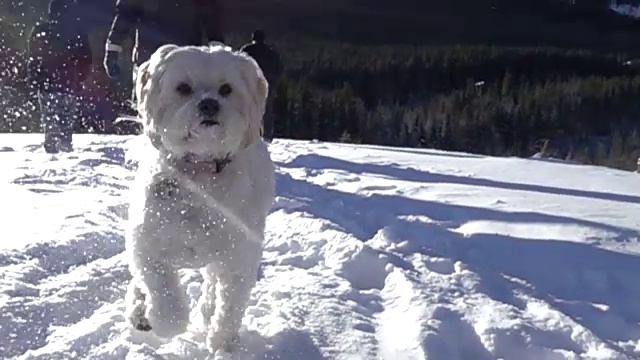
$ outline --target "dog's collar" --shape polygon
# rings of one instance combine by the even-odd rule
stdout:
[[[198,159],[193,153],[188,153],[182,157],[177,157],[166,149],[162,144],[161,139],[157,136],[151,136],[151,143],[161,154],[165,154],[170,165],[179,171],[184,173],[193,175],[201,173],[219,174],[221,172],[231,163],[231,158],[230,154],[226,154],[224,157],[220,158]]]
[[[229,154],[221,158],[197,159],[191,154],[189,153],[182,157],[176,157],[171,154],[167,156],[171,166],[175,168],[181,172],[193,175],[201,173],[206,173],[217,174],[223,171],[231,161]]]

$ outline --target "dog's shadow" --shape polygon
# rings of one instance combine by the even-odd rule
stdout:
[[[320,350],[311,338],[309,334],[301,330],[289,328],[279,332],[272,336],[266,337],[256,331],[243,329],[240,335],[240,343],[237,351],[232,354],[221,355],[217,353],[215,357],[205,348],[204,336],[200,335],[191,340],[177,339],[159,348],[157,354],[166,360],[182,360],[186,359],[203,360],[215,359],[248,360],[258,359],[263,360],[296,360],[300,359],[315,360],[324,359]]]
[[[289,328],[275,334],[275,335],[267,338],[254,331],[248,331],[243,333],[243,344],[242,349],[238,355],[243,359],[249,357],[253,359],[266,359],[293,360],[303,359],[312,360],[321,360],[323,357],[320,350],[314,342],[309,333],[297,329]]]

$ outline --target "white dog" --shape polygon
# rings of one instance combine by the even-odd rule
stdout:
[[[268,85],[257,63],[248,56],[224,46],[205,47],[165,45],[157,50],[139,69],[136,87],[140,120],[149,139],[148,152],[141,155],[129,209],[129,226],[125,248],[130,258],[129,266],[133,277],[127,293],[127,313],[129,321],[138,330],[151,331],[160,337],[169,338],[185,332],[189,323],[189,305],[177,271],[182,268],[201,268],[204,281],[198,307],[207,336],[207,346],[211,352],[233,350],[260,263],[265,224],[274,196],[274,166],[266,145],[260,137]]]

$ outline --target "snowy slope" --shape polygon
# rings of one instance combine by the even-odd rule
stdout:
[[[420,359],[451,360],[640,359],[640,175],[615,170],[531,159],[495,158],[456,153],[288,141],[277,141],[270,147],[278,168],[277,200],[268,221],[263,270],[246,316],[241,359]],[[121,314],[128,272],[123,257],[122,219],[126,217],[125,196],[135,163],[129,160],[140,138],[76,135],[77,152],[56,156],[45,155],[38,146],[42,135],[0,135],[0,185],[4,200],[0,209],[5,235],[0,244],[0,359],[206,359],[197,334],[184,335],[167,343],[128,329]],[[194,271],[185,271],[183,279],[195,304],[201,279]]]

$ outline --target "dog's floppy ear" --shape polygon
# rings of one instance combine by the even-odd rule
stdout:
[[[178,48],[178,46],[174,44],[165,44],[156,49],[156,51],[151,55],[150,60],[153,62],[158,62],[162,60],[167,57],[168,54],[172,51]]]
[[[168,44],[160,47],[152,54],[150,58],[139,66],[137,71],[135,89],[137,102],[136,107],[139,117],[145,128],[145,132],[153,144],[157,149],[161,141],[158,134],[156,134],[151,125],[151,121],[153,121],[153,116],[149,112],[149,103],[150,94],[154,87],[150,85],[154,78],[154,74],[158,71],[163,71],[160,65],[166,58],[172,50],[178,48],[178,45]]]
[[[151,71],[158,67],[158,66],[167,56],[171,51],[177,48],[177,45],[167,44],[160,47],[152,54],[150,58],[139,66],[137,71],[135,89],[137,102],[136,107],[140,115],[146,119],[147,125],[150,118],[147,113],[144,105],[147,100],[149,90],[149,82],[151,78]]]
[[[149,118],[145,108],[143,105],[147,101],[148,89],[148,83],[150,79],[149,64],[149,60],[147,60],[138,67],[136,75],[135,91],[136,95],[136,109],[138,112],[140,118],[146,119],[143,124],[148,125]]]
[[[148,85],[151,80],[150,65],[150,60],[147,60],[139,66],[137,71],[135,88],[137,104],[136,105],[139,121],[143,126],[143,132],[149,139],[155,148],[159,149],[161,145],[161,140],[159,136],[152,127],[151,123],[152,118],[148,111],[148,98],[151,90]]]
[[[239,56],[238,58],[240,62],[241,74],[247,86],[251,96],[251,100],[253,104],[252,109],[249,114],[250,120],[243,139],[243,147],[247,147],[259,139],[263,132],[263,117],[265,113],[267,98],[269,90],[269,85],[261,69],[255,60],[246,54],[238,52]]]

